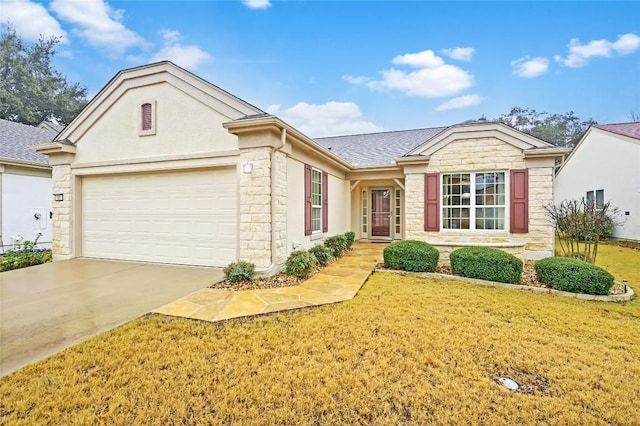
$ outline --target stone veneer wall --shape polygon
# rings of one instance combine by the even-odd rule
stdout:
[[[437,244],[443,255],[442,262],[448,262],[448,254],[455,245],[445,243],[455,243],[488,245],[508,251],[521,258],[527,257],[536,258],[553,255],[554,239],[554,229],[545,212],[544,206],[553,201],[553,167],[529,167],[529,232],[525,234],[510,234],[508,230],[488,233],[449,230],[442,232],[424,232],[424,174],[408,171],[405,180],[406,196],[405,207],[406,239],[415,239]],[[522,150],[499,140],[491,138],[454,141],[431,155],[426,171],[432,173],[445,173],[491,171],[527,168],[526,162],[523,157]]]
[[[52,208],[53,215],[52,220],[53,225],[52,232],[52,253],[55,258],[61,259],[70,258],[72,251],[72,203],[73,199],[71,167],[69,164],[53,166],[52,170],[53,188],[53,194],[63,194],[63,201],[53,201]]]
[[[253,163],[253,170],[251,174],[240,173],[240,227],[239,231],[240,259],[255,263],[258,269],[268,267],[271,263],[271,165],[270,148],[262,147],[242,150],[240,157],[240,164]]]

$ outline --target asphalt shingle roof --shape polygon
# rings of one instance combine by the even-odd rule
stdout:
[[[446,129],[447,127],[432,128],[364,134],[319,138],[313,139],[318,143],[355,166],[368,166],[388,164],[393,164],[396,159],[403,156]]]
[[[610,124],[606,125],[594,125],[593,127],[614,133],[633,138],[640,140],[640,122],[633,122],[631,123]]]
[[[35,152],[28,147],[32,146],[49,143],[55,138],[57,132],[51,130],[40,128],[0,119],[0,158],[4,158],[35,163],[48,164],[48,157]]]

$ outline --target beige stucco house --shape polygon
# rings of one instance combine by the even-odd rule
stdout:
[[[411,238],[427,241],[447,253],[456,246],[484,245],[502,248],[521,257],[539,258],[553,254],[554,232],[543,207],[553,201],[553,162],[566,152],[499,123],[473,123],[441,128],[315,139],[311,139],[291,126],[167,61],[120,71],[52,143],[38,148],[38,152],[49,155],[54,181],[54,259],[87,257],[222,267],[239,259],[252,261],[262,273],[275,273],[295,247],[311,247],[329,236],[353,230],[359,240],[386,241]]]

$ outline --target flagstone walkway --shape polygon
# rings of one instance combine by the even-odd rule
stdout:
[[[215,322],[228,319],[341,302],[353,299],[370,275],[378,261],[382,261],[382,253],[387,244],[355,242],[350,252],[298,286],[269,289],[234,291],[205,288],[161,307],[152,312],[163,314]]]

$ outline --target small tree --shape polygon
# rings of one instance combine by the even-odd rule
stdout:
[[[595,263],[598,250],[598,244],[601,239],[613,222],[610,212],[610,202],[605,203],[601,206],[597,206],[592,200],[588,202],[583,198],[579,200],[564,200],[558,205],[550,205],[546,207],[546,211],[554,224],[559,238],[559,244],[564,257],[579,258],[591,263]],[[611,212],[615,213],[616,209]]]

